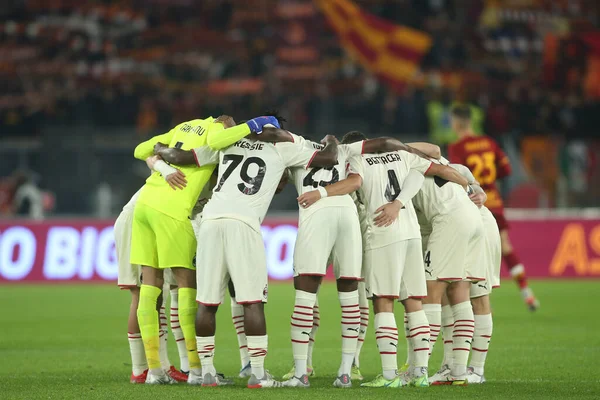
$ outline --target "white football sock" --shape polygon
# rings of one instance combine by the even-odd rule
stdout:
[[[256,378],[261,379],[265,376],[264,361],[267,354],[268,344],[268,334],[263,336],[247,336],[248,347],[250,358],[252,373]]]
[[[214,366],[215,336],[205,337],[196,336],[196,340],[198,355],[201,362],[203,376],[208,373],[214,376],[216,375],[216,370]]]
[[[360,368],[360,355],[365,338],[368,327],[369,319],[369,305],[368,300],[366,296],[366,291],[364,286],[364,282],[359,282],[359,294],[360,322],[360,328],[358,338],[356,351],[354,359],[354,365],[358,368]]]
[[[473,339],[470,365],[478,375],[483,375],[485,363],[493,331],[493,321],[491,313],[484,315],[474,315],[475,327]]]
[[[244,324],[244,309],[243,305],[237,303],[235,298],[231,298],[231,305],[232,321],[236,330],[238,342],[240,356],[241,368],[244,368],[250,361],[250,357],[248,353],[247,341],[245,333]]]
[[[342,292],[338,293],[340,304],[342,311],[341,325],[342,335],[342,360],[341,365],[338,371],[338,376],[351,373],[351,369],[357,347],[361,318],[359,304],[359,295],[357,290],[350,292]]]
[[[453,340],[452,340],[454,325],[454,317],[452,311],[451,305],[442,305],[441,320],[444,352],[444,356],[443,360],[442,365],[448,365],[451,369],[453,361]]]
[[[391,380],[396,377],[397,365],[397,351],[398,333],[395,318],[393,313],[380,313],[375,315],[376,340],[381,359],[384,379]]]
[[[133,375],[137,376],[141,374],[148,369],[147,361],[145,354],[144,345],[140,333],[128,333],[128,339],[130,348],[130,352],[132,361],[132,371]]]
[[[413,370],[413,376],[420,376],[425,374],[428,366],[430,342],[430,330],[428,321],[424,311],[420,310],[415,312],[407,313],[408,322],[410,337],[414,354],[413,359],[413,363],[410,365]]]
[[[433,350],[441,329],[441,313],[442,309],[440,304],[424,304],[423,309],[427,317],[429,323],[430,331],[430,345],[429,356],[431,356]]]
[[[453,355],[452,376],[456,378],[463,378],[466,374],[466,368],[474,333],[474,316],[471,303],[467,301],[452,306],[454,319],[453,342]]]
[[[295,368],[295,376],[300,377],[307,374],[307,365],[308,351],[310,339],[310,334],[313,327],[313,308],[316,301],[316,294],[311,293],[299,290],[296,290],[294,309],[291,319],[291,336],[292,346]]]
[[[171,331],[175,339],[178,350],[180,361],[180,370],[187,372],[189,371],[189,363],[187,355],[187,350],[182,330],[180,324],[179,320],[178,305],[178,288],[170,290],[171,299],[170,302],[170,323]]]
[[[307,366],[313,367],[313,353],[316,337],[316,335],[320,325],[320,313],[318,303],[318,298],[313,309],[313,325],[310,333],[309,346],[308,344]]]
[[[407,355],[407,356],[405,364],[409,366],[409,368],[413,365],[414,361],[414,358],[413,343],[410,339],[410,335],[408,322],[408,318],[406,313],[405,311],[404,316],[403,322],[405,341],[406,339]]]

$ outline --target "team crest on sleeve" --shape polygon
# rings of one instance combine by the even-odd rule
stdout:
[[[268,296],[268,284],[266,285],[265,286],[263,290],[263,299],[266,300],[267,300]]]
[[[192,260],[192,265],[195,269],[196,267],[196,256],[194,256]]]

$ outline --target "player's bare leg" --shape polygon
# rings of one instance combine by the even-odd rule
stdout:
[[[402,301],[405,311],[405,315],[407,328],[405,330],[408,345],[408,352],[413,354],[409,368],[405,376],[405,382],[411,386],[424,387],[429,386],[428,377],[428,364],[431,345],[430,340],[430,326],[427,315],[424,311],[424,306],[420,298],[408,298]]]
[[[309,387],[308,374],[308,367],[307,363],[309,347],[314,321],[314,309],[316,302],[317,294],[322,278],[322,276],[304,275],[294,277],[295,297],[294,309],[291,319],[291,337],[294,362],[294,372],[292,377],[284,377],[286,386],[303,387]]]
[[[182,373],[189,374],[189,364],[186,345],[179,319],[179,300],[178,287],[175,285],[170,285],[170,327],[176,342],[177,347],[180,360],[180,370]]]
[[[342,312],[341,326],[342,342],[342,359],[334,386],[342,388],[348,388],[352,387],[351,380],[351,371],[357,349],[361,320],[361,313],[359,303],[358,280],[354,279],[338,279],[337,282],[338,295]]]
[[[195,270],[178,267],[171,269],[177,283],[178,288],[178,309],[179,321],[186,347],[190,371],[188,378],[188,383],[193,384],[201,383],[202,373],[200,361],[197,350],[195,330],[195,321],[197,308],[196,299],[196,274]]]
[[[493,330],[493,323],[491,311],[490,299],[490,295],[484,295],[479,297],[471,299],[474,315],[475,326],[472,346],[471,359],[468,370],[467,379],[469,383],[485,383],[484,368]]]
[[[155,384],[167,384],[175,382],[163,370],[160,363],[159,346],[160,339],[159,334],[160,327],[158,310],[160,309],[159,302],[162,290],[164,284],[163,271],[159,269],[146,266],[142,266],[142,284],[140,290],[140,297],[137,312],[137,316],[149,369],[148,375],[146,383]]]
[[[148,370],[148,366],[144,349],[144,346],[137,317],[137,311],[139,302],[140,288],[138,287],[133,287],[129,289],[131,294],[131,301],[128,319],[128,338],[132,363],[132,370],[131,383],[145,383]]]
[[[374,381],[361,384],[361,386],[368,387],[398,387],[402,386],[402,381],[397,372],[397,353],[398,331],[393,311],[395,299],[395,297],[381,297],[373,296],[373,306],[375,317],[376,340],[381,359],[382,367],[382,374],[376,377]]]
[[[503,229],[500,231],[502,256],[514,281],[518,284],[523,298],[528,307],[531,311],[535,311],[539,306],[539,302],[535,297],[533,292],[529,286],[524,267],[515,253],[512,246],[507,229]]]

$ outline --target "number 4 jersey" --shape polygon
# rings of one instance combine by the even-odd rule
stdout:
[[[350,167],[350,172],[359,174],[363,180],[362,186],[357,193],[358,200],[364,204],[366,208],[367,237],[365,241],[365,250],[383,247],[398,241],[421,238],[420,229],[412,202],[408,202],[400,212],[399,217],[390,227],[376,227],[373,221],[377,215],[376,210],[384,204],[394,201],[400,193],[403,183],[411,169],[416,170],[423,174],[429,169],[431,162],[415,155],[404,151],[397,151],[380,154],[363,154],[358,164],[351,160]],[[350,145],[362,149],[363,142],[358,142]]]
[[[360,161],[361,148],[349,145],[338,145],[338,164],[334,166],[325,168],[295,168],[291,169],[292,179],[297,191],[298,195],[300,195],[337,182],[346,178],[350,160],[354,156],[356,161]],[[307,218],[316,211],[325,207],[349,207],[355,209],[355,205],[349,194],[342,196],[331,196],[320,200],[307,209],[300,207],[299,219],[301,221]],[[296,142],[303,145],[307,149],[314,152],[321,150],[324,146],[320,144],[301,138],[303,137],[294,136]]]
[[[219,173],[217,182],[211,199],[203,210],[203,220],[226,218],[241,220],[246,223],[258,232],[285,169],[295,167],[307,168],[316,152],[299,143],[278,143],[277,145],[244,139],[219,152],[212,150],[207,146],[194,149],[198,165],[218,164]]]

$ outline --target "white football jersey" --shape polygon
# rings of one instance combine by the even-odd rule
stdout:
[[[350,168],[351,172],[360,174],[363,180],[362,186],[357,193],[359,200],[366,206],[367,237],[365,241],[368,249],[379,248],[399,241],[420,238],[420,229],[412,202],[408,202],[399,213],[399,217],[390,227],[376,227],[373,221],[377,215],[375,211],[384,204],[394,201],[400,193],[404,181],[411,169],[416,170],[423,174],[429,169],[431,162],[413,154],[403,151],[396,151],[382,154],[363,154],[359,162],[355,163],[351,161]],[[350,145],[362,150],[363,142],[358,142]]]
[[[199,196],[198,201],[203,200],[210,199],[212,195],[212,191],[213,187],[211,186],[211,182],[209,181],[203,188]],[[197,219],[195,218],[199,216],[201,217],[205,205],[200,204],[197,202],[194,206],[192,210],[191,218],[192,220]]]
[[[307,167],[316,152],[298,143],[280,143],[276,145],[269,143],[242,139],[233,145],[220,151],[215,151],[206,146],[194,149],[199,164],[219,164],[219,170],[218,179],[211,198],[203,211],[203,220],[226,218],[241,220],[249,225],[258,232],[285,169],[293,167]]]
[[[413,199],[414,206],[422,213],[426,220],[431,221],[437,216],[447,214],[467,203],[472,203],[464,189],[459,185],[436,176],[437,177],[426,177],[421,189]]]
[[[471,171],[465,166],[461,164],[455,164],[453,163],[448,165],[458,171],[461,175],[467,179],[469,183],[473,183],[476,182],[476,181]],[[490,212],[484,204],[480,209],[480,213],[483,217],[487,217]],[[448,161],[443,158],[441,159],[443,164],[443,160]]]
[[[357,211],[361,232],[362,237],[363,249],[368,247],[367,243],[367,239],[369,236],[369,227],[367,223],[367,216],[366,209],[365,205],[360,202],[357,197],[356,192],[355,192],[350,195],[353,201]]]
[[[360,158],[360,148],[356,154],[356,147],[351,147],[347,145],[338,145],[338,164],[332,167],[322,168],[317,167],[313,168],[301,168],[299,167],[291,169],[291,174],[293,182],[299,195],[337,182],[346,178],[348,166],[351,157],[356,157]],[[304,219],[319,209],[326,207],[355,207],[354,203],[349,195],[327,197],[318,201],[306,209],[301,206],[299,216],[300,220]],[[295,141],[312,151],[319,151],[324,147],[322,144],[316,143],[294,135]]]

